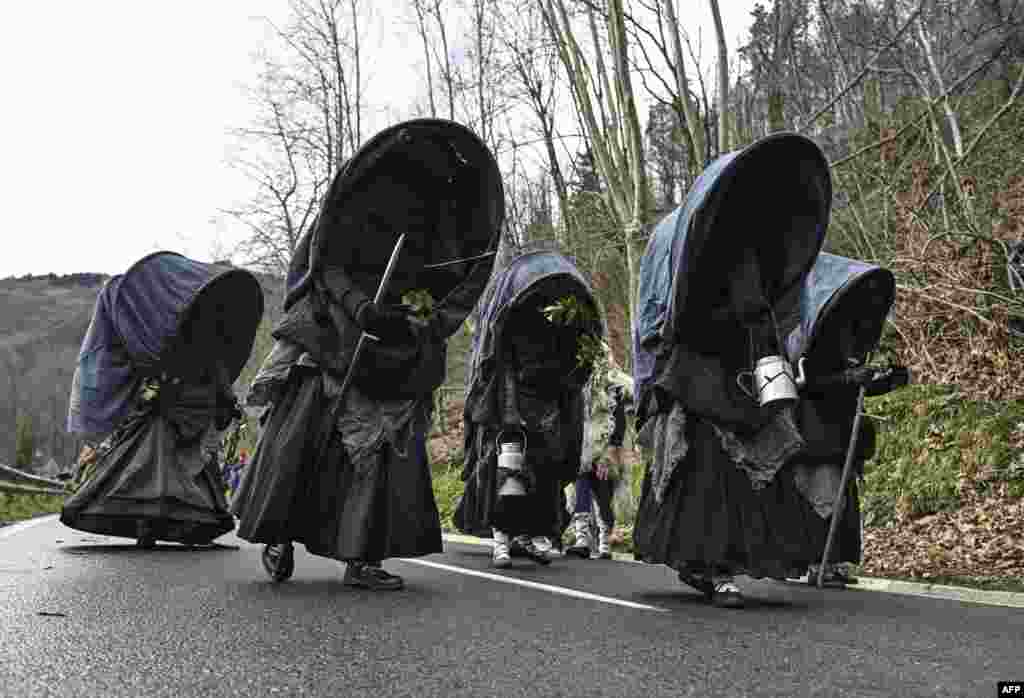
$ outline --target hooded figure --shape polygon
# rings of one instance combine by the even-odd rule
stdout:
[[[796,415],[807,446],[793,462],[795,484],[820,523],[811,530],[818,542],[819,558],[825,543],[857,408],[858,385],[834,379],[838,374],[865,365],[880,340],[886,318],[895,299],[895,279],[890,270],[832,254],[821,253],[805,283],[801,301],[801,322],[787,338],[787,353],[806,380]],[[856,480],[850,480],[846,488],[846,500],[837,531],[839,536],[830,552],[830,563],[848,562],[859,563],[861,554],[861,522]],[[863,476],[863,464],[874,454],[876,435],[871,421],[862,421],[853,461],[856,475]],[[826,569],[825,580],[833,586],[853,581],[839,568]],[[868,395],[887,391],[881,384],[869,388]],[[816,579],[816,564],[810,567],[809,584]]]
[[[447,339],[462,325],[487,283],[504,211],[500,176],[492,154],[471,131],[453,122],[423,118],[396,125],[373,137],[338,171],[323,202],[318,219],[300,242],[289,269],[285,313],[272,335],[277,341],[252,385],[248,404],[266,407],[259,444],[233,500],[242,539],[264,543],[264,565],[274,580],[284,580],[294,572],[293,542],[302,542],[312,554],[347,562],[344,584],[374,589],[401,589],[402,579],[381,569],[384,558],[420,556],[442,551],[440,520],[432,491],[426,444],[435,390],[445,379]],[[380,304],[372,300],[401,234],[405,241]],[[357,358],[354,351],[363,332],[369,336]]]
[[[456,508],[455,523],[462,532],[495,537],[494,564],[499,567],[508,566],[510,555],[520,552],[542,564],[549,564],[549,537],[564,529],[564,486],[575,479],[580,460],[584,423],[583,388],[590,376],[604,330],[598,305],[588,281],[566,256],[537,242],[530,248],[516,253],[496,271],[480,303],[478,322],[474,332],[464,414],[465,431],[464,492]],[[499,454],[510,441],[521,455],[521,470],[513,471],[501,466]]]
[[[585,416],[583,442],[579,471],[572,492],[572,532],[575,542],[564,551],[566,555],[588,560],[595,551],[599,559],[611,559],[611,533],[616,523],[613,502],[621,487],[629,487],[624,445],[628,428],[627,415],[633,402],[633,379],[612,364],[594,372],[584,391],[584,408]]]
[[[244,270],[201,263],[171,252],[156,252],[135,263],[125,274],[113,277],[100,292],[74,374],[67,429],[100,446],[85,449],[73,485],[76,491],[64,504],[60,520],[72,528],[103,534],[136,538],[141,547],[150,547],[160,540],[202,545],[233,529],[217,457],[219,434],[240,414],[231,387],[248,359],[263,310],[263,293],[255,276]]]
[[[749,375],[762,359],[777,363],[785,356],[783,341],[798,319],[800,293],[806,276],[823,243],[830,211],[831,182],[825,157],[813,142],[795,134],[776,134],[715,160],[698,178],[683,205],[656,226],[642,260],[634,332],[634,374],[637,397],[637,439],[647,452],[647,465],[634,534],[638,559],[677,568],[682,581],[704,592],[717,606],[740,607],[744,599],[732,579],[736,574],[783,579],[792,568],[804,569],[819,551],[808,536],[808,521],[790,468],[785,465],[805,445],[794,419],[792,400],[763,401],[772,383],[748,385]],[[768,378],[785,378],[781,370]]]

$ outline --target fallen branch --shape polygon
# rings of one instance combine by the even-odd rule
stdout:
[[[928,293],[925,289],[919,289],[914,287],[897,284],[897,289],[903,291],[924,297],[931,301],[939,303],[962,311],[967,313],[990,328],[998,329],[999,325],[993,321],[981,315],[976,311],[967,306],[956,303]]]

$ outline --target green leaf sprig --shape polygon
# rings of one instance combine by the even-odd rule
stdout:
[[[605,344],[597,335],[590,333],[597,320],[593,307],[589,304],[573,295],[567,295],[558,299],[553,303],[539,310],[551,324],[582,330],[577,340],[576,362],[578,367],[597,367],[604,359],[608,350]]]
[[[159,394],[161,383],[157,378],[148,378],[143,383],[140,389],[140,398],[142,402],[147,403],[155,399]]]
[[[422,319],[427,319],[433,311],[435,302],[431,294],[426,289],[414,289],[403,294],[402,299],[402,303],[411,307],[413,315]]]
[[[590,305],[582,301],[574,295],[567,295],[558,299],[553,303],[540,309],[547,320],[553,324],[565,326],[583,327],[596,321],[594,312]]]
[[[595,368],[599,367],[606,358],[607,354],[607,345],[598,337],[590,333],[582,333],[577,341],[577,351],[576,358],[577,366]]]

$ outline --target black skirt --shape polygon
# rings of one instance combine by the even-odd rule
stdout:
[[[755,492],[747,475],[733,464],[710,423],[700,418],[693,418],[688,421],[688,450],[684,459],[676,468],[660,503],[656,501],[648,477],[643,485],[634,534],[637,558],[646,562],[665,564],[679,570],[741,574],[782,579],[821,559],[828,523],[816,514],[797,489],[789,464],[783,467],[765,488]]]
[[[323,395],[321,372],[295,367],[278,401],[273,405],[250,466],[233,502],[233,512],[240,517],[238,536],[253,543],[300,542],[313,554],[340,560],[376,561],[391,557],[415,557],[443,551],[440,520],[433,494],[424,434],[413,434],[401,450],[386,442],[378,449],[375,467],[356,469],[349,459],[339,431],[326,419],[330,403]]]
[[[456,527],[464,533],[489,538],[495,528],[509,535],[552,536],[557,537],[565,527],[568,515],[565,504],[564,486],[568,484],[560,479],[560,468],[552,464],[558,458],[541,447],[528,450],[526,465],[531,474],[531,484],[527,494],[513,497],[498,498],[498,492],[505,481],[497,466],[497,455],[493,440],[497,433],[495,429],[478,427],[484,435],[475,451],[477,455],[472,467],[464,470],[464,490],[453,517]],[[530,433],[527,440],[533,444],[542,441],[537,434]]]
[[[71,528],[94,533],[131,538],[151,537],[157,540],[193,544],[205,544],[234,529],[234,521],[227,508],[224,482],[216,465],[204,458],[199,438],[182,439],[174,420],[158,412],[135,418],[123,427],[112,448],[97,463],[94,474],[63,504],[60,520]]]

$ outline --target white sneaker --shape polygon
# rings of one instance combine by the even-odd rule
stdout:
[[[598,536],[598,557],[601,559],[610,559],[612,558],[609,540],[609,531],[606,529],[600,529]]]
[[[575,540],[574,544],[566,549],[566,555],[578,557],[584,559],[589,559],[591,552],[591,542],[589,514],[583,513],[576,513],[573,518],[573,527],[575,536]]]
[[[511,560],[508,535],[494,528],[493,533],[494,542],[492,550],[492,565],[496,568],[503,568],[507,567],[511,564]]]
[[[511,563],[509,548],[508,543],[501,543],[495,542],[492,552],[492,565],[496,568],[503,568],[508,567]]]

